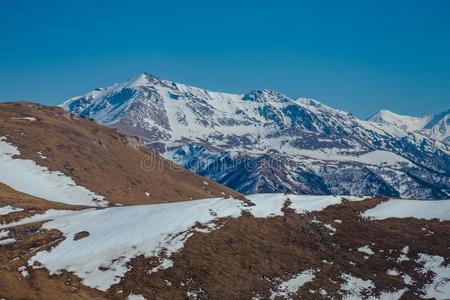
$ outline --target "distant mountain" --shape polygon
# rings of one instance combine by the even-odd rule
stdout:
[[[381,110],[376,114],[367,120],[374,122],[391,125],[394,125],[404,130],[420,133],[430,138],[441,142],[450,145],[450,109],[441,113],[429,116],[417,117],[396,114],[387,110]]]
[[[292,99],[277,92],[266,90],[254,90],[242,95],[215,92],[169,81],[145,73],[136,78],[105,88],[98,89],[81,96],[69,99],[60,106],[76,114],[95,119],[99,123],[118,128],[124,132],[139,136],[151,148],[180,165],[246,194],[258,192],[286,192],[316,194],[373,195],[398,196],[408,198],[447,198],[450,193],[450,150],[444,139],[440,138],[442,121],[448,129],[448,114],[435,122],[431,129],[418,129],[432,123],[434,118],[410,118],[386,112],[381,112],[368,121],[361,120],[344,111],[333,108],[311,99]],[[434,134],[424,135],[420,130],[427,130]]]
[[[388,110],[381,110],[367,120],[374,122],[394,125],[402,129],[409,131],[414,131],[422,129],[432,120],[433,116],[416,117],[401,115],[394,113]]]

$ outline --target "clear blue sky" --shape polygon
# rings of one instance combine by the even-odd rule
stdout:
[[[47,104],[57,104],[69,97],[136,76],[145,71],[167,79],[219,91],[242,93],[252,89],[265,88],[279,91],[291,97],[311,97],[333,106],[347,110],[361,117],[367,117],[382,107],[401,113],[417,115],[439,112],[450,108],[450,1],[443,0],[417,1],[413,0],[367,1],[363,0],[347,1],[234,1],[175,1],[6,1],[0,1],[0,101],[13,100],[30,100]]]

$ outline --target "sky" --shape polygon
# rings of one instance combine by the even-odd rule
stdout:
[[[144,71],[166,79],[216,91],[240,93],[263,88],[278,91],[288,96],[314,98],[328,105],[348,111],[362,118],[366,118],[383,108],[403,114],[418,115],[431,114],[450,109],[450,0],[406,0],[274,1],[231,0],[223,1],[112,1],[34,1],[30,0],[10,1],[0,1],[0,101],[26,100],[51,105],[58,104],[68,98],[135,77]]]

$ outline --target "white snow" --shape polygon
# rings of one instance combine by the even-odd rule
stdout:
[[[370,165],[380,166],[383,165],[396,165],[400,163],[412,166],[412,163],[404,157],[388,151],[380,150],[376,150],[362,154],[358,155],[350,155],[341,153],[342,150],[338,148],[325,148],[323,149],[314,150],[304,149],[295,149],[294,148],[295,152],[291,154],[295,154],[323,161],[331,161],[354,162],[358,162]]]
[[[1,239],[8,236],[9,235],[9,231],[7,230],[1,230],[0,233],[0,239]]]
[[[434,115],[418,117],[409,116],[396,114],[387,110],[381,110],[369,119],[370,122],[374,122],[378,125],[384,125],[382,129],[387,129],[389,133],[395,136],[403,136],[407,133],[417,133],[441,142],[448,145],[449,144],[450,126],[450,110]],[[398,128],[406,133],[396,133],[394,128]]]
[[[75,205],[100,206],[106,206],[107,204],[103,197],[83,187],[79,186],[69,177],[58,171],[49,171],[47,167],[38,166],[33,160],[17,159],[12,158],[15,155],[21,155],[16,147],[6,142],[4,137],[0,137],[0,181],[18,191],[48,200],[58,202]]]
[[[335,229],[332,225],[328,224],[324,224],[325,227],[331,231],[336,232],[337,231],[336,228]]]
[[[27,278],[29,275],[29,271],[28,273],[27,268],[26,266],[22,266],[20,267],[19,267],[17,271],[20,272],[23,277]]]
[[[322,196],[300,195],[289,195],[289,199],[290,199],[292,203],[290,207],[294,209],[297,213],[301,213],[315,211],[320,211],[328,207],[328,206],[340,204],[342,203],[343,198],[356,201],[363,198],[340,196]]]
[[[4,224],[0,224],[0,229],[5,228],[9,228],[20,225],[29,224],[37,222],[40,222],[47,221],[55,219],[59,217],[63,217],[79,213],[79,211],[63,210],[50,209],[45,212],[46,213],[41,214],[37,214],[30,217],[24,218],[20,220],[13,222]],[[87,209],[82,211],[85,212],[93,210],[94,209]]]
[[[397,276],[401,274],[397,271],[399,270],[394,269],[390,269],[386,271],[387,274],[391,276]]]
[[[15,238],[7,238],[9,239],[4,239],[0,240],[0,245],[6,245],[14,243],[16,241]]]
[[[47,158],[47,157],[43,155],[41,151],[38,151],[37,153],[40,158],[46,160]]]
[[[245,196],[256,205],[245,209],[251,213],[256,217],[278,216],[283,215],[281,210],[288,199],[291,201],[290,208],[294,209],[298,213],[303,213],[307,212],[320,211],[332,205],[341,204],[344,198],[351,201],[359,201],[365,199],[364,197],[338,196],[323,195],[319,196],[309,195],[298,195],[290,194],[275,193],[271,194],[257,194]]]
[[[126,299],[129,300],[146,300],[146,298],[144,296],[135,294],[129,294]]]
[[[402,275],[403,282],[407,285],[413,285],[415,281],[414,280],[412,277],[405,273],[403,274]]]
[[[67,238],[48,252],[44,251],[39,252],[28,261],[31,266],[35,260],[41,262],[53,275],[64,269],[82,278],[84,284],[101,290],[107,290],[111,285],[119,282],[128,269],[126,265],[132,258],[139,255],[150,256],[159,256],[163,248],[167,257],[176,251],[180,250],[190,233],[190,228],[198,222],[204,224],[209,223],[217,218],[226,217],[238,217],[241,213],[242,203],[234,199],[212,198],[210,199],[151,205],[129,206],[108,208],[100,210],[91,210],[75,212],[60,217],[43,225],[44,229],[59,229]],[[80,231],[88,231],[90,235],[74,242],[73,236]],[[162,267],[171,267],[170,261],[164,260]],[[108,269],[105,271],[99,270],[100,266]]]
[[[36,121],[37,119],[34,117],[22,117],[18,118],[14,118],[17,119],[26,120],[32,122]]]
[[[415,200],[391,199],[380,204],[373,208],[367,210],[361,215],[364,217],[380,220],[390,218],[406,218],[410,217],[430,220],[431,219],[450,220],[450,200]]]
[[[364,280],[360,278],[354,276],[350,274],[345,274],[340,275],[344,282],[341,286],[341,291],[343,291],[343,295],[342,299],[347,300],[358,300],[362,299],[375,300],[379,299],[382,300],[389,300],[400,299],[402,295],[406,292],[406,289],[401,289],[397,291],[393,292],[381,292],[379,297],[371,296],[366,297],[364,293],[372,293],[375,288],[375,284],[370,280]]]
[[[278,285],[275,291],[272,291],[270,299],[274,299],[278,297],[282,297],[284,299],[291,299],[292,296],[305,284],[312,281],[315,277],[315,271],[312,269],[308,269],[294,276],[290,279]]]
[[[431,283],[425,286],[423,290],[425,294],[424,298],[434,298],[438,300],[443,299],[449,299],[450,291],[450,265],[444,266],[444,257],[432,255],[420,253],[419,257],[416,261],[423,264],[422,274],[430,271],[435,274]]]
[[[369,255],[373,255],[374,253],[369,246],[370,245],[364,245],[366,246],[359,247],[357,250],[360,252],[365,253]]]
[[[378,123],[394,125],[404,130],[411,131],[415,131],[423,128],[426,124],[430,122],[433,116],[418,117],[414,117],[405,115],[400,115],[392,112],[388,110],[380,110],[378,113],[370,118],[369,121]]]
[[[0,216],[3,216],[13,212],[23,211],[23,209],[21,208],[15,208],[9,205],[5,205],[7,206],[0,207]]]
[[[407,245],[403,248],[402,248],[401,252],[404,254],[408,254],[410,249],[408,245]]]
[[[410,250],[408,245],[406,245],[401,251],[402,254],[401,254],[397,260],[397,262],[401,262],[410,260],[407,255],[409,253],[409,249]]]
[[[34,222],[49,221],[42,226],[45,229],[58,229],[67,238],[49,251],[40,251],[28,261],[31,266],[35,260],[39,262],[49,270],[51,274],[56,274],[64,269],[80,277],[85,285],[102,290],[106,290],[113,284],[117,283],[128,270],[126,264],[133,258],[139,255],[160,257],[159,265],[150,267],[148,272],[157,272],[158,270],[171,267],[173,263],[170,258],[171,254],[182,249],[185,241],[196,231],[207,232],[215,229],[214,220],[225,217],[239,217],[244,210],[259,218],[265,218],[283,214],[281,209],[288,198],[292,201],[291,207],[300,213],[322,210],[328,206],[341,203],[343,198],[335,196],[314,196],[274,194],[250,195],[248,198],[257,205],[249,207],[237,199],[214,198],[200,200],[148,205],[111,207],[103,209],[90,209],[79,211],[53,210],[8,224],[0,225],[0,229]],[[75,241],[73,236],[80,231],[89,231],[89,236]],[[197,222],[208,227],[200,229],[192,228]],[[99,267],[108,268],[103,272]],[[165,249],[163,256],[161,249]]]
[[[103,124],[110,125],[123,121],[135,128],[158,133],[156,137],[152,136],[148,141],[162,143],[170,150],[162,150],[164,156],[183,166],[190,166],[182,162],[197,158],[195,151],[186,155],[175,155],[187,143],[181,139],[191,140],[190,144],[200,145],[211,150],[212,154],[200,156],[202,162],[208,163],[223,155],[231,155],[234,151],[239,154],[252,156],[252,160],[258,156],[275,150],[287,159],[281,164],[288,169],[292,161],[296,169],[298,161],[302,161],[297,169],[311,172],[325,179],[327,185],[332,186],[325,171],[331,165],[340,167],[351,166],[356,170],[362,170],[366,165],[378,175],[383,177],[386,170],[398,170],[405,165],[422,169],[424,160],[417,156],[415,160],[410,156],[416,150],[431,157],[437,146],[426,150],[420,150],[420,138],[425,139],[423,135],[409,132],[389,123],[389,125],[360,120],[347,113],[327,106],[311,99],[292,99],[271,91],[259,91],[255,99],[249,99],[243,95],[214,92],[157,78],[146,73],[125,82],[94,91],[65,101],[61,106],[75,113],[83,113]],[[431,197],[430,189],[421,183],[415,182],[409,173],[402,171],[402,177],[392,182],[384,180],[391,186],[400,192],[401,197]],[[368,179],[355,174],[343,184],[339,182],[333,189],[333,193],[344,193],[359,194],[367,192],[376,193],[375,188],[367,188],[362,184],[350,185],[351,181],[358,180],[367,181]],[[299,189],[298,185],[291,185],[289,179],[297,177],[296,172],[288,170],[287,182],[280,182],[275,174],[268,177],[272,180],[284,185],[283,189],[290,190]],[[408,128],[416,124],[420,118],[405,122],[403,116],[389,114],[391,120],[401,118],[400,126],[407,122]],[[312,141],[305,144],[295,142],[301,140],[303,134],[291,133],[290,128],[306,133]],[[293,108],[305,116],[297,118],[288,113]],[[417,148],[410,151],[396,147],[396,143]],[[401,190],[412,184],[418,186],[405,193]],[[273,121],[267,113],[267,108],[278,119]],[[208,169],[208,177],[216,178],[214,172]],[[329,128],[336,130],[337,135],[328,133]],[[230,174],[231,170],[225,170],[221,175]],[[436,133],[445,129],[440,126]],[[249,181],[256,182],[254,175]],[[432,166],[440,170],[439,166]]]
[[[373,289],[374,285],[372,281],[368,280],[364,280],[357,277],[355,277],[350,274],[342,274],[341,277],[344,281],[344,282],[341,286],[341,290],[345,292],[342,298],[347,300],[354,299],[361,299],[364,292],[364,291]]]
[[[249,195],[245,197],[256,205],[245,209],[253,215],[258,218],[263,218],[269,216],[279,216],[283,215],[281,210],[288,197],[289,196],[282,194],[279,193],[275,194],[261,194]]]

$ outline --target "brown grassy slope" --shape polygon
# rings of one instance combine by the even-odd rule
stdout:
[[[71,177],[76,183],[104,196],[112,203],[134,204],[155,203],[229,195],[241,197],[239,193],[184,169],[176,167],[170,162],[140,146],[137,139],[119,133],[115,130],[99,125],[92,121],[77,117],[58,107],[51,107],[30,103],[13,103],[0,103],[0,136],[6,136],[8,142],[19,148],[22,158],[31,159],[51,170],[58,170]],[[34,117],[38,120],[33,122],[19,118]],[[143,163],[146,167],[154,165],[150,170],[142,167]],[[43,160],[40,155],[48,158]],[[147,191],[150,195],[146,196]]]
[[[48,249],[63,240],[62,234],[55,230],[47,231],[39,230],[43,222],[1,230],[2,232],[8,231],[8,238],[15,238],[16,242],[5,245],[0,245],[0,299],[106,299],[98,292],[81,285],[79,279],[72,275],[65,273],[57,279],[50,276],[46,270],[42,269],[31,271],[31,267],[26,267],[30,274],[26,279],[17,269],[28,265],[27,260],[38,251]],[[0,216],[0,224],[12,222],[27,217],[44,212],[49,209],[60,209],[77,210],[87,207],[67,205],[62,203],[52,202],[16,191],[0,182],[0,207],[10,205],[15,208],[22,208],[23,210]]]
[[[447,243],[450,238],[450,221],[391,218],[377,221],[360,218],[360,213],[380,203],[385,199],[370,199],[362,202],[352,202],[331,206],[321,211],[299,215],[286,206],[285,215],[262,219],[246,214],[239,218],[227,218],[218,220],[218,228],[210,233],[196,232],[187,240],[183,249],[171,256],[175,266],[151,274],[147,272],[161,262],[155,257],[135,257],[129,264],[130,268],[121,281],[103,293],[80,284],[80,279],[66,272],[50,276],[45,269],[33,269],[28,266],[29,277],[23,277],[18,271],[18,267],[27,266],[27,260],[38,251],[51,248],[64,238],[57,230],[39,230],[41,224],[30,224],[9,228],[11,237],[16,238],[16,242],[9,245],[0,245],[0,298],[13,299],[110,299],[125,300],[130,293],[143,295],[148,299],[251,299],[255,297],[262,299],[270,299],[272,290],[282,281],[310,268],[316,270],[316,277],[312,282],[306,283],[291,299],[342,299],[341,285],[344,281],[340,275],[347,273],[365,280],[371,280],[376,286],[375,291],[369,291],[371,296],[378,296],[380,291],[396,291],[403,288],[407,289],[402,299],[419,299],[422,289],[432,281],[433,274],[421,271],[423,264],[416,261],[419,253],[443,256],[447,265],[450,261],[450,250]],[[375,254],[369,255],[356,250],[368,244]],[[407,254],[408,260],[397,261],[406,245],[411,249]],[[411,284],[405,283],[400,274],[408,274],[415,281]],[[400,275],[387,274],[388,269],[397,269]],[[332,225],[337,232],[327,229],[326,224]],[[198,297],[188,297],[193,291]],[[326,296],[320,295],[319,291],[326,291]]]
[[[372,199],[364,201],[331,206],[322,211],[302,215],[296,214],[292,209],[286,209],[284,216],[262,219],[258,219],[249,214],[237,219],[229,219],[218,229],[209,233],[195,233],[185,244],[184,248],[173,256],[174,267],[150,274],[148,272],[154,265],[154,258],[138,257],[132,260],[130,270],[119,284],[112,287],[108,292],[109,299],[124,299],[117,291],[122,290],[125,295],[131,293],[144,295],[148,299],[186,299],[189,293],[195,292],[198,297],[193,299],[251,299],[255,296],[259,299],[270,299],[271,292],[280,280],[285,280],[309,268],[316,270],[316,278],[302,287],[291,299],[343,299],[339,290],[343,281],[340,275],[347,273],[365,280],[371,280],[376,286],[373,296],[382,291],[396,291],[403,288],[408,289],[401,299],[417,299],[425,285],[431,282],[431,274],[420,272],[422,265],[414,261],[419,253],[443,256],[449,263],[450,253],[448,243],[450,236],[450,221],[424,220],[411,218],[399,219],[394,218],[378,221],[362,219],[360,213],[380,203],[383,199]],[[386,270],[395,268],[401,273],[409,274],[415,281],[410,287],[404,283],[402,277],[389,275]],[[397,262],[402,250],[407,244],[410,248],[407,261]],[[356,249],[368,244],[375,254],[369,256]],[[336,229],[336,233],[331,231],[323,225],[330,224]],[[326,296],[319,294],[320,289],[326,291]],[[342,223],[334,222],[341,219]],[[323,223],[312,221],[319,220]]]
[[[80,279],[69,273],[65,272],[57,276],[50,276],[47,270],[43,269],[32,269],[28,264],[28,259],[34,255],[38,251],[48,250],[53,246],[63,240],[62,234],[55,230],[48,231],[38,230],[43,223],[35,223],[8,229],[10,237],[16,238],[16,242],[6,245],[0,245],[0,299],[47,299],[51,300],[68,299],[107,299],[99,291],[86,287],[80,283]],[[24,268],[29,274],[25,278],[18,268]]]

